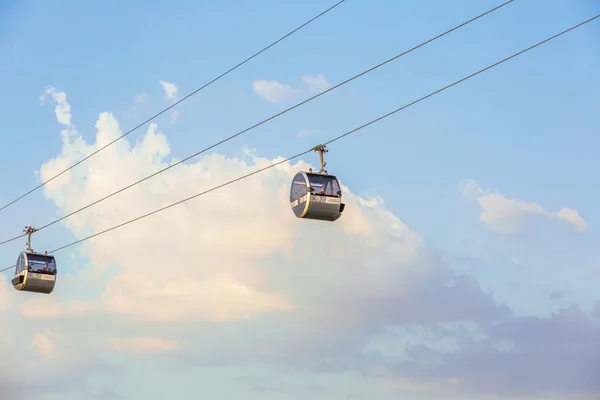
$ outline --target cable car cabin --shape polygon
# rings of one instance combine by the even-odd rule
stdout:
[[[15,267],[15,276],[11,281],[16,290],[48,294],[52,292],[55,286],[57,271],[55,259],[53,256],[24,251],[20,254]]]
[[[338,219],[343,211],[345,206],[341,201],[342,194],[338,180],[335,176],[309,172],[300,172],[295,175],[291,186],[290,197],[291,206],[293,211],[298,218],[310,219],[328,221],[334,221]]]

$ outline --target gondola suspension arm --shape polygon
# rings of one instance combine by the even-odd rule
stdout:
[[[24,230],[22,230],[26,233],[27,237],[27,251],[29,252],[33,252],[32,248],[31,247],[31,234],[37,231],[37,229],[30,226],[26,226]]]
[[[324,153],[328,152],[325,145],[319,145],[315,147],[314,146],[313,151],[319,152],[320,162],[320,169],[318,172],[319,174],[323,174],[327,175],[327,171],[324,169],[327,164],[324,160]]]

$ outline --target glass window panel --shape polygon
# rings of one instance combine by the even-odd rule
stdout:
[[[29,254],[28,258],[30,270],[31,272],[40,273],[51,273],[56,274],[56,264],[54,258],[52,257],[40,255],[35,255]]]

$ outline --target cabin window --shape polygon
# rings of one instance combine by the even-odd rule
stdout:
[[[38,255],[28,255],[29,267],[31,272],[40,273],[38,272],[45,273],[56,273],[56,265],[53,257],[42,256]]]
[[[337,179],[335,179],[330,181],[329,187],[328,189],[330,193],[330,195],[335,196],[339,196],[338,192],[341,192],[341,190],[338,182]]]
[[[310,183],[313,190],[313,194],[317,194],[329,196],[339,197],[338,191],[340,191],[339,184],[337,179],[325,176],[310,176]]]
[[[55,259],[52,256],[48,262],[48,269],[51,273],[56,274],[57,272]]]
[[[25,260],[23,254],[20,254],[18,258],[16,272],[17,274],[21,272],[25,269]]]
[[[307,187],[306,182],[303,175],[299,173],[295,177],[292,184],[290,195],[290,202],[298,199],[307,193]]]

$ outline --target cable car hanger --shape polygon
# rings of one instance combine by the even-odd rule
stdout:
[[[31,235],[39,230],[30,226],[26,226],[24,230],[23,231],[27,237],[27,252],[31,253],[40,254],[40,253],[35,252],[31,247]],[[48,254],[47,250],[46,252],[45,250],[44,255],[48,255]]]
[[[27,251],[31,253],[34,252],[31,247],[31,234],[37,231],[37,229],[30,226],[26,226],[24,230],[22,231],[26,233],[27,239]]]
[[[328,152],[325,145],[318,145],[313,148],[313,151],[319,152],[320,162],[320,168],[318,172],[320,174],[322,174],[327,175],[327,171],[325,170],[324,169],[327,164],[324,160],[324,153]],[[313,172],[312,168],[309,168],[309,172],[313,173]]]

